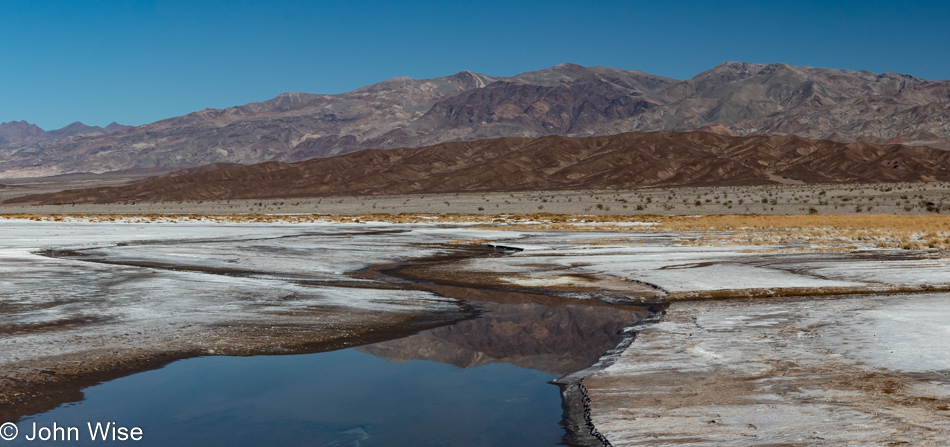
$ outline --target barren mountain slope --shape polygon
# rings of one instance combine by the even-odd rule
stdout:
[[[41,128],[25,121],[0,122],[0,146],[14,146],[24,144],[37,144],[46,140],[45,144],[63,144],[71,137],[109,134],[130,127],[113,122],[104,128],[97,126],[89,126],[77,121],[59,129],[45,131]]]
[[[22,121],[13,121],[0,123],[0,145],[20,142],[36,138],[42,138],[45,133],[42,129],[35,125]]]
[[[422,117],[410,126],[415,132],[424,135],[437,135],[441,132],[444,136],[432,139],[431,143],[445,141],[449,138],[467,140],[511,136],[534,137],[548,135],[592,135],[604,133],[602,129],[611,121],[638,114],[662,104],[655,99],[664,89],[674,84],[675,80],[636,71],[615,69],[607,67],[583,67],[571,64],[563,64],[544,70],[526,73],[512,78],[500,79],[493,83],[438,102]]]
[[[715,123],[724,124],[739,134],[791,134],[811,138],[883,142],[895,138],[917,142],[945,141],[950,134],[950,81],[929,81],[902,74],[890,73],[878,75],[865,71],[836,70],[773,64],[767,65],[736,62],[725,63],[665,90],[662,100],[671,106],[665,112],[664,128],[684,130]]]
[[[950,81],[929,81],[906,75],[740,62],[727,62],[683,82],[631,70],[565,64],[508,78],[495,78],[469,72],[426,80],[396,78],[338,95],[286,93],[268,101],[219,110],[209,109],[110,134],[69,140],[24,140],[0,145],[0,178],[139,169],[172,170],[218,162],[249,164],[271,160],[288,162],[337,155],[367,148],[417,147],[444,142],[504,137],[577,136],[606,135],[635,131],[708,129],[722,134],[747,135],[781,134],[840,141],[892,142],[950,147]]]
[[[165,167],[169,170],[218,162],[251,164],[274,159],[303,159],[352,151],[364,147],[394,147],[410,145],[400,128],[425,113],[437,99],[488,84],[492,78],[463,71],[453,76],[428,80],[396,78],[339,95],[317,95],[302,93],[286,93],[267,101],[223,109],[208,109],[103,136],[97,136],[68,142],[42,141],[0,148],[0,177],[46,176],[69,172],[103,172],[133,169]]]
[[[45,132],[49,138],[64,138],[78,136],[100,135],[113,133],[131,127],[112,122],[104,128],[99,126],[89,126],[77,121],[62,128]]]
[[[372,150],[290,164],[276,162],[156,178],[123,187],[87,189],[16,198],[4,203],[103,203],[137,201],[143,202],[251,198],[276,198],[339,195],[367,195],[488,191],[626,189],[653,186],[746,185],[750,184],[880,182],[950,180],[950,152],[931,148],[812,140],[791,136],[730,137],[704,132],[659,132],[580,138],[551,136],[533,139],[513,138],[447,143],[420,148]]]

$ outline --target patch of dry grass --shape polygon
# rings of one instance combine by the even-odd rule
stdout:
[[[911,216],[885,215],[716,215],[712,216],[684,217],[680,216],[659,218],[661,227],[669,231],[681,233],[697,233],[697,240],[683,242],[690,244],[712,245],[733,244],[757,245],[776,244],[811,244],[815,249],[826,248],[844,248],[856,243],[879,248],[930,249],[950,250],[950,216],[930,215]]]
[[[824,229],[829,228],[859,230],[873,229],[890,231],[941,232],[950,232],[950,216],[938,215],[921,215],[917,216],[874,214],[863,215],[725,215],[656,217],[656,219],[669,229],[692,231],[700,229],[714,230],[721,229],[753,228],[763,230],[796,228],[797,229]]]
[[[405,214],[364,214],[347,216],[318,214],[229,214],[207,215],[183,214],[50,214],[0,214],[0,218],[53,222],[71,222],[175,223],[184,222],[248,223],[353,223],[382,222],[398,224],[439,223],[473,224],[478,228],[497,230],[530,231],[612,232],[617,233],[667,232],[680,234],[677,243],[689,245],[790,245],[799,250],[850,250],[858,248],[950,249],[950,215],[829,215],[761,215],[641,216],[543,214],[511,214],[489,215],[467,214]],[[594,245],[635,243],[632,238],[619,238],[582,241]],[[452,241],[456,243],[484,243],[484,241]],[[631,225],[631,223],[647,223],[653,225]]]

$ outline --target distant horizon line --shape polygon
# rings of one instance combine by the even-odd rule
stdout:
[[[60,127],[47,129],[33,122],[23,119],[0,122],[0,125],[23,122],[37,127],[46,132],[51,132],[63,129],[77,123],[85,126],[105,128],[112,124],[116,124],[128,127],[138,127],[206,110],[224,110],[230,108],[244,106],[250,104],[264,102],[289,94],[325,95],[330,96],[340,95],[352,92],[359,89],[392,80],[406,78],[417,81],[454,76],[466,72],[496,78],[513,78],[524,74],[542,71],[561,66],[571,65],[586,68],[602,67],[628,71],[637,71],[654,76],[658,76],[682,82],[687,81],[715,68],[729,64],[746,64],[767,66],[772,65],[782,65],[794,68],[809,68],[823,70],[837,70],[857,73],[866,72],[878,76],[890,74],[908,76],[930,82],[950,81],[950,78],[938,79],[927,79],[908,73],[889,71],[878,73],[865,69],[856,69],[825,67],[817,67],[809,65],[794,65],[783,62],[754,62],[735,60],[725,60],[686,79],[681,79],[648,72],[639,69],[629,68],[619,68],[606,65],[584,65],[571,62],[564,62],[538,69],[524,71],[510,76],[498,76],[465,69],[451,74],[431,77],[391,76],[377,82],[356,87],[352,89],[336,93],[319,93],[303,91],[285,91],[265,99],[249,101],[219,108],[213,107],[208,107],[139,124],[121,124],[116,119],[105,125],[87,124],[80,120],[76,120]]]

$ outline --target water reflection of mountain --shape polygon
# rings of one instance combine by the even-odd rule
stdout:
[[[477,305],[485,311],[482,317],[430,330],[405,338],[355,348],[391,361],[402,362],[414,359],[434,361],[451,364],[462,368],[491,363],[509,363],[559,376],[591,366],[606,351],[621,342],[619,331],[646,317],[648,313],[641,307],[596,304],[586,301],[549,298],[514,304],[509,293],[501,292],[505,297],[495,296],[497,302],[478,302]]]

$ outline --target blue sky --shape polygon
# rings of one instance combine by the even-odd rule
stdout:
[[[493,1],[347,1],[82,1],[0,0],[0,121],[28,120],[50,131],[77,120],[94,126],[114,122],[137,125],[210,107],[219,108],[269,99],[283,92],[339,93],[396,76],[427,78],[469,70],[492,75],[512,75],[565,62],[628,68],[684,80],[725,60],[733,60],[906,73],[929,79],[950,79],[950,2],[838,1],[752,1],[746,2],[678,1],[637,2]]]

